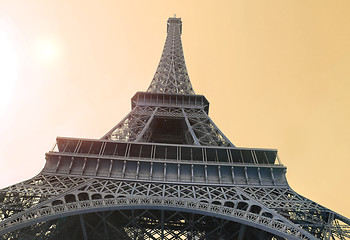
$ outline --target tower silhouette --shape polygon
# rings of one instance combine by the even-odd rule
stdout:
[[[100,139],[90,139],[57,137],[55,149],[46,153],[46,165],[39,174],[31,179],[0,190],[0,236],[4,239],[208,239],[350,239],[350,220],[298,194],[290,188],[285,177],[286,167],[280,163],[275,149],[243,148],[235,147],[208,116],[210,102],[202,95],[195,95],[187,72],[181,43],[182,19],[174,17],[167,20],[167,36],[163,52],[154,77],[146,92],[137,92],[131,99],[132,111]]]

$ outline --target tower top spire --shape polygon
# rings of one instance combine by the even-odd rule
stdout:
[[[169,18],[167,22],[167,36],[162,55],[158,66],[156,72],[150,85],[147,91],[155,93],[165,93],[188,94],[195,94],[190,81],[185,62],[183,51],[181,38],[182,30],[182,23],[181,18],[177,18],[175,13],[173,18]]]

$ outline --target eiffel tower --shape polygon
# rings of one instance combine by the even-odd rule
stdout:
[[[167,36],[163,52],[154,77],[146,92],[137,92],[131,99],[132,111],[100,139],[71,138],[57,137],[55,149],[46,153],[46,163],[42,171],[33,178],[0,190],[0,236],[4,239],[80,239],[86,240],[103,239],[288,239],[350,239],[350,220],[300,195],[291,189],[286,180],[286,167],[279,162],[276,149],[243,148],[235,147],[208,116],[209,102],[204,96],[195,94],[186,69],[181,40],[182,20],[174,17],[167,20]]]

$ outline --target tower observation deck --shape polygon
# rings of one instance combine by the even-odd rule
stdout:
[[[42,171],[35,177],[0,190],[0,235],[2,239],[82,239],[87,240],[104,239],[272,239],[350,239],[350,220],[300,195],[291,189],[286,178],[286,167],[279,162],[276,149],[238,148],[226,137],[209,117],[209,102],[204,96],[195,94],[186,67],[181,40],[182,20],[175,17],[167,20],[167,37],[157,70],[146,92],[137,92],[131,99],[131,111],[115,126],[100,139],[57,137],[55,149],[46,153],[46,163]]]

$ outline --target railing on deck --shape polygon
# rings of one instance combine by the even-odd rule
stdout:
[[[109,156],[133,158],[156,159],[175,160],[179,161],[214,162],[240,163],[247,164],[275,164],[282,165],[277,154],[277,150],[273,149],[242,148],[202,146],[182,145],[182,146],[170,144],[150,143],[123,142],[119,141],[68,138],[58,137],[56,144],[52,151],[53,152],[67,153]]]

